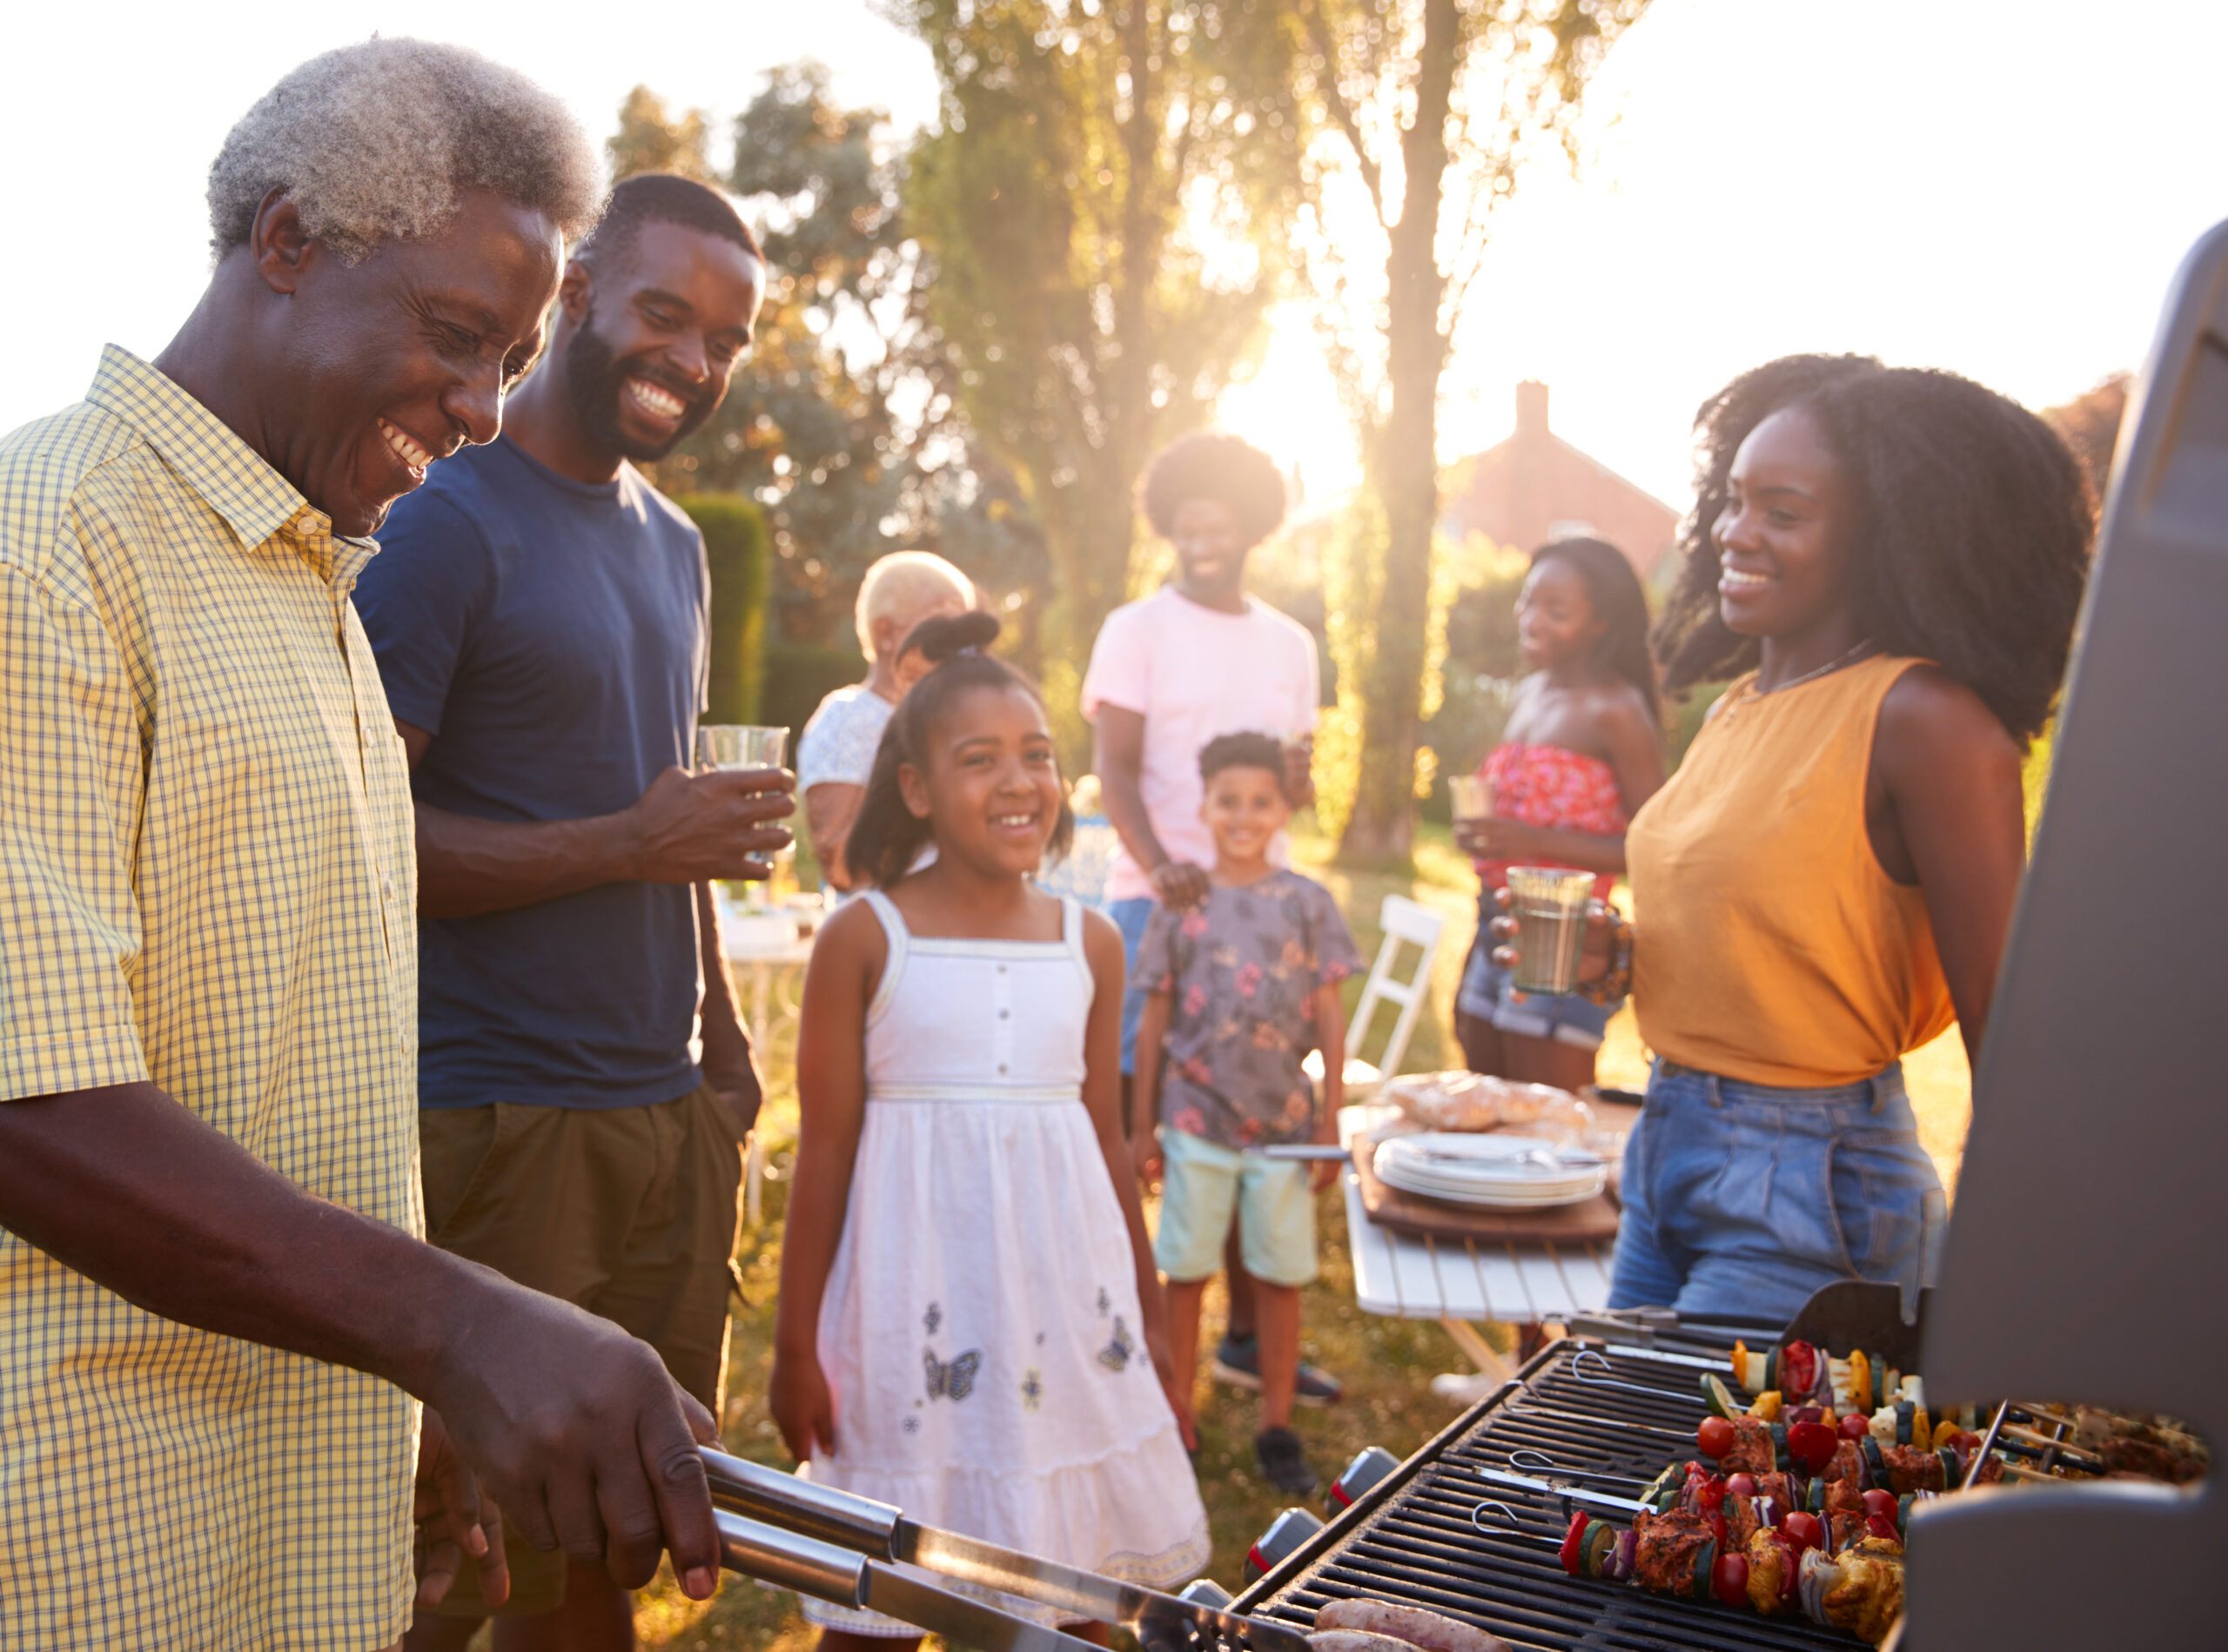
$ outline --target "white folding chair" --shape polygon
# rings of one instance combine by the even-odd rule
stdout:
[[[1346,1101],[1350,1105],[1365,1098],[1387,1077],[1398,1073],[1418,1017],[1427,997],[1433,966],[1446,920],[1443,916],[1416,902],[1399,895],[1386,895],[1379,912],[1384,940],[1347,1029],[1344,1074]],[[1380,1001],[1396,1005],[1399,1011],[1378,1065],[1360,1056]],[[1419,954],[1406,977],[1396,977],[1396,964],[1404,944],[1417,947]],[[1308,1055],[1303,1067],[1318,1084],[1325,1073],[1320,1050]]]

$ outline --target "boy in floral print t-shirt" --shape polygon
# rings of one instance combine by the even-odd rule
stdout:
[[[1335,1141],[1335,1115],[1342,1098],[1343,1014],[1337,985],[1362,964],[1356,945],[1329,891],[1266,858],[1289,816],[1282,747],[1267,735],[1236,734],[1211,741],[1199,757],[1205,792],[1201,812],[1217,847],[1207,900],[1186,912],[1155,908],[1138,948],[1136,985],[1148,994],[1138,1029],[1135,1079],[1141,1111],[1159,1120],[1158,1139],[1140,1138],[1141,1173],[1164,1182],[1154,1259],[1169,1279],[1171,1353],[1179,1372],[1196,1360],[1199,1303],[1236,1219],[1246,1270],[1256,1279],[1264,1420],[1256,1449],[1271,1483],[1299,1495],[1312,1488],[1315,1478],[1289,1425],[1299,1365],[1299,1289],[1316,1274],[1312,1193],[1332,1180],[1336,1166],[1267,1158],[1245,1150],[1277,1144]],[[1320,1046],[1325,1078],[1320,1104],[1302,1062]]]

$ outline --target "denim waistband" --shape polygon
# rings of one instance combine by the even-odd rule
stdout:
[[[1813,1088],[1773,1086],[1735,1079],[1657,1058],[1652,1071],[1650,1088],[1666,1082],[1696,1087],[1713,1107],[1721,1107],[1728,1102],[1797,1105],[1839,1105],[1866,1103],[1873,1112],[1883,1111],[1891,1101],[1906,1095],[1901,1061],[1893,1062],[1878,1074],[1850,1085]]]

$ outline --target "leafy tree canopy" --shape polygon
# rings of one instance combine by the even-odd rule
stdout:
[[[929,46],[942,87],[942,124],[915,148],[906,202],[912,228],[933,271],[923,294],[969,422],[1044,528],[1054,589],[1041,635],[1041,664],[1057,709],[1069,705],[1100,621],[1131,591],[1135,481],[1157,447],[1205,420],[1221,390],[1257,353],[1284,257],[1282,231],[1296,188],[1298,159],[1287,35],[1264,20],[1272,9],[1240,0],[887,0],[885,11]]]
[[[1026,597],[1040,580],[1042,546],[1010,481],[978,460],[947,385],[946,357],[921,309],[922,260],[904,226],[903,163],[881,110],[842,107],[822,66],[805,62],[776,69],[734,124],[732,158],[723,171],[709,163],[708,125],[700,111],[673,118],[654,95],[640,89],[627,99],[610,146],[617,175],[654,167],[707,178],[740,196],[768,254],[768,292],[754,352],[715,416],[658,468],[667,487],[744,493],[764,508],[772,536],[776,632],[791,641],[843,641],[858,582],[869,563],[891,550],[916,546],[950,554],[996,601]]]

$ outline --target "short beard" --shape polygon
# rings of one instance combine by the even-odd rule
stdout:
[[[567,388],[577,417],[590,436],[607,451],[639,464],[660,460],[707,421],[720,399],[701,391],[692,395],[649,373],[641,373],[689,404],[677,431],[663,442],[646,443],[629,437],[619,421],[619,400],[630,370],[614,359],[613,351],[594,326],[592,307],[572,336],[562,361]]]

